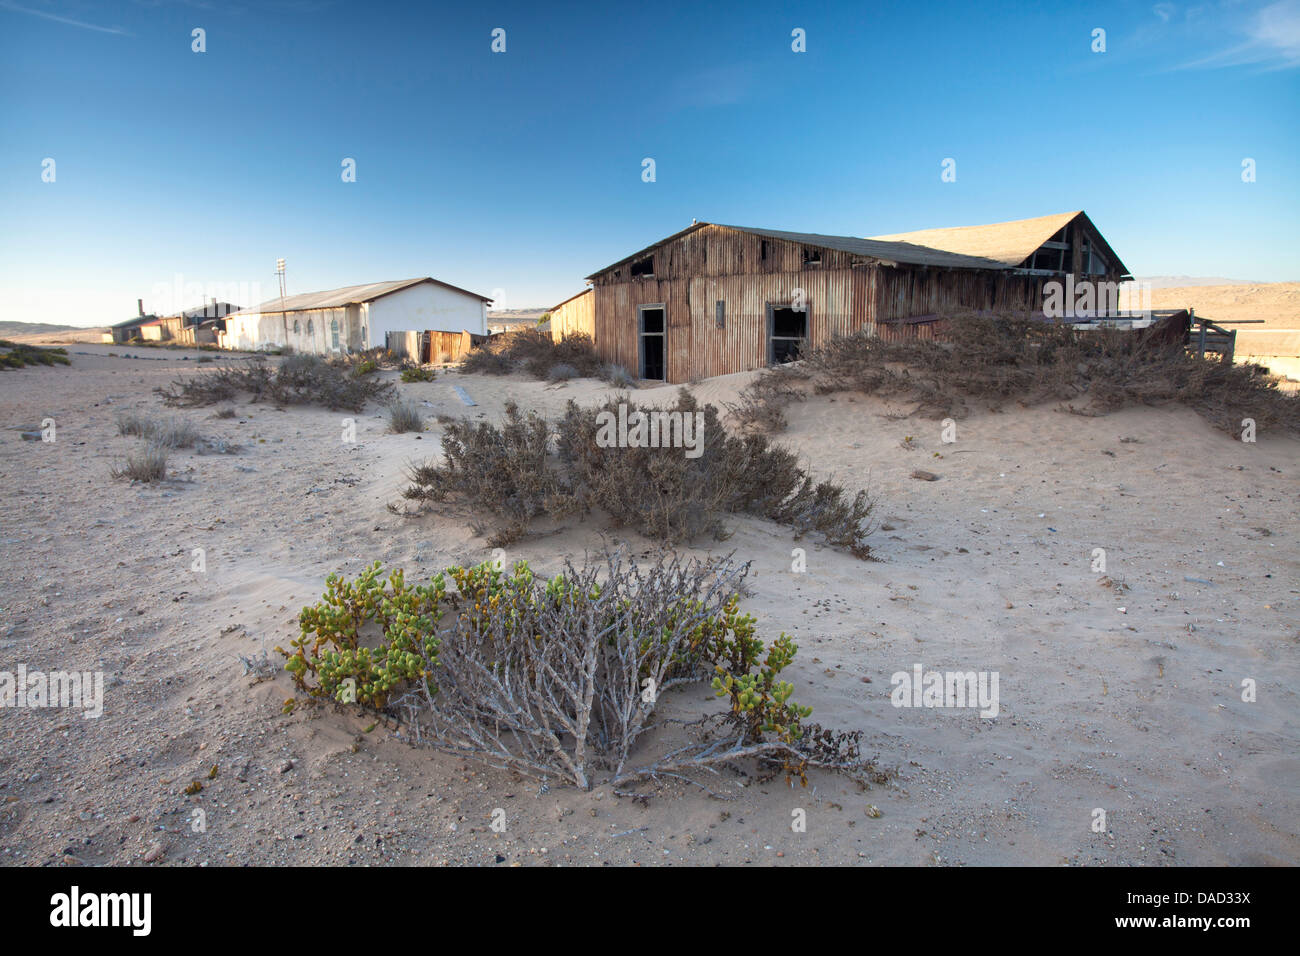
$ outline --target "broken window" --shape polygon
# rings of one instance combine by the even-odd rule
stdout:
[[[721,329],[725,328],[725,300],[717,300],[715,303],[715,324],[716,328]]]
[[[795,360],[806,343],[809,309],[807,304],[798,310],[792,306],[775,306],[768,304],[769,344],[769,364],[781,364]]]
[[[631,264],[631,277],[636,278],[642,276],[654,276],[653,260],[652,256]]]
[[[1082,249],[1083,268],[1086,275],[1105,275],[1107,271],[1107,262],[1095,249],[1089,240],[1085,240]]]
[[[803,249],[803,263],[805,266],[812,265],[821,265],[821,251],[814,247],[805,246]]]

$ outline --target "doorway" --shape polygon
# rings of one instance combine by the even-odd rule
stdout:
[[[665,381],[665,307],[663,303],[638,306],[639,371],[641,379]]]

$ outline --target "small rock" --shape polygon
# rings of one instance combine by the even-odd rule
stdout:
[[[165,852],[163,845],[158,842],[154,842],[147,850],[143,858],[144,862],[151,863],[156,861],[162,858]]]

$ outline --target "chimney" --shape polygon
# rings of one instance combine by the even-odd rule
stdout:
[[[141,318],[145,315],[143,307],[143,302],[142,298],[137,300],[138,306],[138,313]]]

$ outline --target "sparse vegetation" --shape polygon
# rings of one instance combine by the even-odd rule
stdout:
[[[387,409],[389,425],[389,430],[395,433],[420,432],[424,431],[424,420],[417,406],[412,403],[398,400],[392,403]]]
[[[378,561],[352,583],[332,574],[323,601],[300,612],[301,634],[283,654],[298,688],[306,694],[403,714],[412,741],[538,778],[558,778],[587,789],[601,776],[615,786],[664,775],[690,778],[750,759],[805,782],[810,766],[839,770],[865,782],[883,776],[859,756],[859,733],[835,733],[805,722],[812,710],[792,702],[793,686],[780,678],[798,650],[784,633],[767,647],[755,634],[755,619],[739,612],[737,590],[747,568],[725,560],[706,563],[664,555],[644,571],[617,554],[542,580],[522,561],[509,572],[488,563],[471,568],[452,567],[420,586],[409,586],[400,570],[384,575]],[[687,725],[695,739],[674,743],[634,767],[633,748],[652,724],[658,702],[674,687],[710,678],[716,695],[726,700],[726,710]]]
[[[169,449],[191,448],[201,439],[198,431],[184,419],[172,418],[157,419],[137,412],[119,412],[115,419],[119,435],[139,437],[154,445]]]
[[[578,372],[572,365],[561,363],[551,367],[546,377],[548,381],[553,383],[564,382],[572,379],[578,377]]]
[[[637,388],[637,380],[627,370],[624,366],[614,363],[610,363],[602,366],[599,372],[599,376],[605,383],[620,389],[630,389]]]
[[[490,533],[489,544],[495,546],[513,541],[525,534],[530,523],[543,514],[558,516],[573,513],[574,504],[561,481],[549,465],[549,428],[547,422],[533,411],[524,417],[514,403],[507,403],[505,420],[499,428],[488,422],[453,421],[445,424],[442,439],[445,463],[414,465],[410,471],[411,484],[402,494],[418,511],[454,496],[497,518],[500,525],[492,532],[476,525],[475,533]],[[396,505],[389,509],[401,514]]]
[[[547,379],[552,368],[558,365],[567,365],[575,370],[575,377],[597,377],[602,366],[590,337],[582,334],[568,336],[558,343],[554,342],[548,332],[534,327],[528,327],[494,336],[467,354],[462,362],[462,370],[469,373],[506,374],[516,371],[523,371],[539,379]]]
[[[148,443],[139,449],[128,455],[122,468],[111,470],[112,478],[148,483],[163,480],[166,476],[166,468],[169,448],[158,444]]]
[[[410,366],[402,369],[400,375],[402,383],[429,382],[436,380],[436,370],[432,368],[423,366]]]
[[[699,417],[698,455],[688,455],[683,447],[609,447],[601,438],[601,412],[617,416],[619,401],[584,409],[571,401],[558,427],[557,452],[549,453],[551,425],[534,411],[525,415],[509,403],[503,425],[464,421],[445,425],[443,440],[444,462],[414,466],[404,497],[418,512],[433,503],[455,498],[498,519],[488,542],[496,547],[525,535],[531,521],[544,515],[555,518],[598,510],[652,538],[668,542],[688,541],[704,534],[725,536],[725,516],[743,512],[792,526],[797,535],[817,531],[831,544],[866,559],[872,503],[864,490],[852,495],[832,482],[817,482],[799,465],[794,454],[760,436],[728,436],[713,405],[701,407],[684,389],[673,407],[661,410],[627,403],[626,415],[668,412]]]
[[[395,386],[368,376],[351,374],[349,363],[331,363],[316,355],[300,354],[285,357],[277,365],[260,356],[216,368],[188,378],[175,380],[170,386],[155,389],[168,406],[195,407],[233,401],[244,394],[254,403],[265,401],[280,406],[306,404],[335,409],[362,410],[368,401],[386,401],[395,395]]]
[[[872,504],[865,490],[851,494],[835,483],[815,481],[791,452],[758,435],[732,436],[724,429],[714,405],[701,406],[686,389],[680,389],[676,403],[663,409],[637,405],[621,395],[598,407],[581,408],[571,400],[559,425],[558,452],[572,497],[585,511],[597,509],[650,537],[669,542],[688,541],[706,533],[723,538],[725,515],[743,513],[765,518],[792,527],[798,536],[811,532],[820,533],[827,543],[865,559],[870,553],[866,540]],[[701,424],[697,457],[687,456],[682,448],[604,447],[599,439],[601,412],[617,417],[620,404],[625,404],[627,419],[665,412],[694,416]]]
[[[56,365],[71,365],[66,348],[42,347],[18,343],[0,339],[0,369],[17,369],[35,365],[51,366]]]
[[[742,393],[742,401],[730,410],[739,426],[774,431],[786,425],[781,407],[807,393],[796,382],[817,393],[848,391],[903,397],[916,403],[915,411],[935,418],[964,415],[973,400],[997,405],[1012,400],[1027,405],[1052,400],[1081,403],[1070,411],[1096,415],[1134,404],[1180,403],[1191,407],[1217,427],[1236,435],[1244,418],[1253,418],[1259,428],[1277,426],[1300,431],[1300,397],[1278,390],[1279,379],[1258,366],[1194,357],[1178,344],[1164,344],[1140,331],[1076,330],[1066,324],[1035,321],[1019,317],[958,316],[949,321],[945,340],[886,340],[861,332],[804,352],[798,366],[769,370]]]

